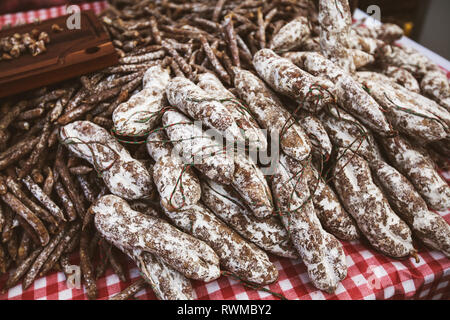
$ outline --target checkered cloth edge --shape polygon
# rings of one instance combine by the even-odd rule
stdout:
[[[343,242],[347,258],[348,274],[339,286],[334,294],[327,294],[313,287],[309,279],[305,265],[299,260],[295,260],[273,257],[271,259],[279,271],[279,278],[277,282],[265,287],[272,291],[283,294],[286,298],[307,300],[312,299],[450,299],[450,260],[441,253],[427,249],[421,244],[416,242],[415,246],[419,251],[420,262],[417,263],[411,259],[401,261],[386,257],[377,252],[363,241]],[[65,276],[62,272],[54,272],[38,279],[27,290],[23,291],[21,285],[11,288],[8,292],[0,295],[0,300],[20,300],[49,299],[53,300],[80,299],[87,299],[83,289],[71,289],[67,287]],[[207,283],[192,281],[197,299],[234,299],[241,300],[278,299],[269,293],[247,288],[237,281],[228,277],[221,277],[220,279]],[[140,277],[139,272],[133,262],[129,260],[122,262],[128,271],[128,281],[124,283],[110,270],[101,278],[97,282],[99,293],[99,299],[107,299],[125,288]],[[65,14],[65,6],[48,9],[0,16],[0,26],[10,23],[14,24],[21,20],[29,23],[38,18],[42,20]],[[80,5],[83,10],[93,9],[97,14],[108,6],[105,1]],[[141,299],[157,299],[149,287],[137,293],[136,298]],[[5,283],[8,275],[3,275],[0,279],[0,289]],[[441,214],[450,224],[450,211]],[[74,265],[80,263],[75,253],[71,260]],[[450,172],[442,172],[443,176],[450,182]]]
[[[41,20],[41,21],[60,16],[65,15],[67,6],[63,5],[63,6],[52,7],[47,9],[43,9],[34,11],[20,12],[12,14],[7,14],[0,16],[0,29],[4,26],[9,25],[13,26],[17,24],[24,23],[32,23],[37,20]],[[86,3],[78,4],[81,10],[93,10],[97,15],[109,5],[104,1],[97,1],[99,2]]]

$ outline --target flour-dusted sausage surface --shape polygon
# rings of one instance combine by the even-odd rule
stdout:
[[[428,110],[421,105],[409,100],[407,95],[400,90],[395,89],[394,85],[387,77],[380,74],[376,74],[371,72],[358,72],[356,78],[360,83],[366,87],[372,97],[387,111],[386,116],[391,122],[394,128],[409,136],[428,142],[434,141],[442,139],[447,135],[446,128],[433,113]]]
[[[287,232],[277,217],[273,216],[263,219],[258,219],[254,217],[237,192],[232,187],[220,184],[208,179],[201,181],[202,189],[202,201],[213,213],[230,226],[243,237],[265,250],[271,253],[282,257],[291,258],[297,258],[298,255],[291,243]]]
[[[118,106],[114,111],[112,118],[116,132],[121,135],[141,135],[146,133],[155,126],[160,117],[160,112],[165,103],[165,89],[170,80],[170,73],[168,69],[158,65],[149,68],[144,77],[144,86],[142,90],[135,94],[127,101]]]
[[[90,209],[95,216],[95,224],[98,231],[109,241],[117,246],[132,250],[137,249],[152,253],[159,257],[165,262],[189,278],[206,281],[210,281],[216,279],[220,276],[219,261],[217,256],[214,252],[207,244],[180,231],[161,219],[146,215],[131,209],[127,202],[117,196],[107,195],[99,199]]]
[[[318,19],[320,27],[320,44],[322,53],[344,70],[351,73],[355,71],[355,67],[351,53],[349,52],[350,46],[350,35],[352,20],[352,15],[350,10],[348,1],[344,0],[336,0],[332,1],[326,0],[319,0],[319,12]]]
[[[181,209],[182,207],[191,205],[197,203],[200,199],[201,193],[201,189],[199,181],[196,175],[193,171],[191,165],[183,163],[182,159],[173,153],[173,148],[166,135],[161,129],[149,135],[147,139],[147,148],[150,154],[156,162],[153,168],[153,179],[160,195],[161,199],[161,205],[169,211]]]
[[[393,66],[388,66],[387,68],[383,70],[384,74],[392,79],[397,83],[403,86],[407,90],[415,92],[420,93],[420,87],[418,82],[414,76],[409,72],[405,69]]]
[[[450,225],[438,214],[429,210],[425,202],[409,181],[400,173],[394,168],[382,161],[374,161],[371,165],[373,173],[395,211],[408,223],[415,235],[427,245],[434,249],[441,251],[448,257],[450,257]]]
[[[308,137],[313,147],[313,151],[315,156],[319,158],[321,156],[326,159],[331,153],[332,149],[332,145],[329,137],[323,125],[319,119],[313,115],[305,112],[306,113],[300,113],[300,117],[299,122],[301,126],[304,130]]]
[[[256,118],[261,127],[267,129],[271,135],[279,136],[279,140],[281,147],[285,153],[294,158],[300,160],[307,158],[311,151],[311,145],[304,131],[297,125],[292,117],[282,105],[278,98],[265,84],[262,80],[250,72],[239,68],[234,68],[235,75],[234,84],[241,98],[246,101],[249,108]]]
[[[341,239],[349,241],[359,239],[359,232],[356,224],[352,218],[345,210],[342,206],[337,196],[330,186],[326,183],[314,165],[308,162],[300,162],[286,157],[285,161],[291,175],[299,179],[302,174],[306,180],[301,179],[299,182],[305,181],[310,192],[315,211],[322,225],[328,232]],[[300,194],[305,185],[301,183],[296,183],[296,189]]]
[[[220,100],[229,111],[236,122],[243,136],[248,142],[249,147],[254,148],[259,148],[263,150],[267,150],[267,139],[259,127],[253,116],[236,98],[232,93],[225,88],[217,77],[211,73],[205,73],[198,76],[199,79],[198,86],[206,92],[212,97]]]
[[[294,19],[282,27],[274,36],[271,41],[270,49],[274,50],[276,52],[282,52],[291,50],[302,46],[305,40],[310,36],[311,32],[307,17],[301,16]]]
[[[388,256],[399,258],[408,256],[414,252],[411,236],[411,231],[406,223],[399,218],[392,209],[381,190],[376,186],[372,179],[372,175],[367,162],[361,157],[348,150],[340,149],[338,154],[339,159],[334,167],[333,178],[337,193],[348,212],[353,216],[357,223],[359,228],[373,246]]]
[[[152,178],[144,166],[138,161],[132,158],[126,149],[120,144],[103,128],[89,121],[76,121],[65,126],[60,129],[60,139],[65,146],[76,155],[86,160],[100,172],[105,183],[113,194],[128,199],[150,198],[153,189]]]
[[[240,195],[251,210],[252,214],[259,218],[267,218],[273,214],[273,202],[271,192],[267,182],[261,170],[251,158],[245,155],[237,153],[235,157],[235,169],[232,182],[231,184]]]
[[[423,94],[429,97],[445,107],[450,111],[450,85],[448,81],[447,75],[440,69],[436,68],[426,72],[420,84],[420,87]]]
[[[428,70],[432,65],[431,61],[420,53],[414,49],[406,47],[399,47],[395,45],[386,45],[380,47],[377,51],[377,58],[382,64],[386,65],[390,65],[402,68],[413,74],[417,78],[423,77]]]
[[[296,100],[304,108],[312,112],[316,112],[323,108],[327,104],[332,102],[331,96],[324,96],[319,99],[314,89],[320,86],[324,90],[334,87],[332,83],[322,78],[315,77],[299,68],[289,60],[279,56],[269,49],[261,49],[253,56],[253,64],[260,77],[272,87],[275,91],[288,96]]]
[[[390,23],[384,23],[377,26],[363,26],[359,25],[352,28],[358,35],[371,38],[379,39],[387,43],[392,43],[400,39],[404,34],[402,28],[394,24]]]
[[[380,141],[389,159],[399,171],[403,173],[413,185],[430,207],[435,210],[447,210],[450,206],[450,187],[437,171],[430,157],[406,140],[400,137],[393,138]]]
[[[219,101],[212,99],[210,95],[186,78],[181,77],[177,77],[172,79],[166,89],[167,98],[170,104],[196,120],[202,121],[207,126],[215,129],[222,133],[227,139],[234,141],[242,141],[243,139],[238,126],[233,117],[226,107],[222,105]]]
[[[386,119],[382,109],[378,104],[362,87],[358,82],[353,79],[351,75],[347,73],[332,62],[318,53],[306,52],[293,52],[283,55],[294,63],[313,75],[325,77],[334,83],[334,90],[332,91],[335,95],[339,105],[359,119],[363,123],[372,129],[384,135],[392,131]],[[327,91],[322,93],[326,95]]]
[[[329,137],[335,147],[348,148],[370,161],[372,159],[380,159],[381,155],[378,147],[372,134],[359,121],[349,114],[342,110],[335,109],[328,113],[324,112],[319,115],[319,118],[326,129]]]
[[[191,283],[186,277],[156,256],[148,252],[137,249],[132,250],[119,247],[119,249],[129,256],[137,265],[143,277],[147,283],[149,283],[157,298],[161,300],[194,300],[194,292]]]
[[[184,163],[193,163],[195,167],[209,178],[216,181],[227,184],[231,183],[235,169],[233,156],[228,154],[218,142],[213,140],[213,136],[209,135],[203,131],[201,127],[192,122],[189,118],[178,112],[174,111],[168,111],[164,113],[162,120],[165,130],[170,140],[173,144],[177,154],[182,155]]]
[[[316,287],[330,293],[334,292],[339,284],[347,275],[347,269],[344,252],[342,246],[338,240],[333,236],[324,231],[316,214],[311,199],[305,176],[300,175],[295,177],[289,173],[289,169],[283,158],[280,158],[276,173],[273,177],[272,182],[272,188],[275,200],[284,225],[288,232],[294,245],[306,266],[311,280]],[[304,187],[301,194],[296,191],[296,184],[301,183]]]
[[[278,272],[276,268],[270,261],[266,253],[255,245],[245,240],[216,217],[202,204],[198,204],[177,212],[170,212],[166,211],[167,216],[173,221],[175,225],[182,229],[186,232],[203,241],[213,248],[219,257],[221,266],[226,270],[235,274],[244,280],[261,285],[272,283],[278,278]]]

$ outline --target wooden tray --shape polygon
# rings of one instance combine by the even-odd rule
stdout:
[[[0,98],[58,82],[105,68],[118,63],[118,56],[105,29],[93,11],[81,11],[81,28],[69,30],[65,24],[69,15],[47,20],[38,24],[29,24],[6,30],[0,32],[0,38],[16,33],[23,34],[35,29],[47,32],[50,37],[50,42],[47,46],[47,52],[34,57],[28,52],[16,59],[0,61]],[[53,32],[51,26],[57,23],[64,31],[57,33]]]

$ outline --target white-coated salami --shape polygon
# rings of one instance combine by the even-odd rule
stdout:
[[[269,49],[261,49],[253,56],[253,64],[260,77],[272,87],[275,91],[288,96],[296,100],[302,107],[312,112],[317,112],[328,104],[333,102],[333,98],[328,95],[322,95],[319,99],[315,90],[320,87],[322,91],[333,87],[333,83],[322,78],[316,77],[304,71],[299,68],[289,60],[279,56]]]
[[[220,276],[219,261],[217,256],[214,252],[207,244],[180,231],[161,219],[146,215],[131,209],[127,202],[117,196],[107,195],[101,198],[91,206],[90,210],[95,216],[95,224],[97,229],[103,236],[107,240],[116,246],[132,250],[139,249],[157,255],[165,262],[189,278],[206,281],[210,281],[216,279]]]
[[[376,180],[383,190],[393,208],[409,225],[415,235],[431,248],[441,251],[448,257],[450,257],[450,225],[438,214],[429,210],[425,202],[412,185],[405,177],[394,168],[382,161],[373,161],[370,165]]]
[[[239,195],[232,187],[220,184],[208,179],[201,181],[202,189],[202,202],[217,216],[231,227],[243,237],[265,250],[273,254],[283,257],[296,259],[298,255],[291,243],[287,232],[277,217],[273,216],[263,219],[258,219],[254,217]]]
[[[284,152],[295,159],[302,160],[308,157],[311,151],[311,145],[305,133],[299,125],[295,123],[295,120],[283,106],[277,96],[256,76],[250,72],[239,68],[234,68],[235,77],[234,82],[236,88],[240,96],[247,104],[249,108],[256,118],[261,127],[267,129],[271,135],[279,136],[280,145]]]
[[[198,204],[177,212],[170,212],[166,211],[167,216],[174,222],[174,224],[186,232],[203,241],[213,248],[219,257],[221,266],[226,270],[231,272],[246,281],[262,285],[274,282],[278,276],[278,272],[276,268],[270,261],[266,253],[255,245],[245,240],[216,217],[205,207],[201,204]]]
[[[222,146],[215,141],[212,136],[203,131],[201,127],[195,125],[189,118],[178,112],[170,110],[164,113],[162,120],[167,134],[179,155],[181,155],[184,163],[193,164],[201,172],[211,179],[223,183],[228,184],[232,181],[235,168],[234,165],[234,158],[225,151]]]
[[[196,120],[202,121],[207,126],[217,130],[222,133],[224,137],[232,141],[237,141],[242,142],[243,138],[237,125],[233,117],[226,107],[214,99],[211,99],[211,96],[199,87],[186,78],[181,77],[177,77],[172,79],[166,89],[167,98],[170,104]]]
[[[272,187],[274,198],[280,213],[282,221],[289,234],[294,245],[306,266],[308,271],[309,276],[315,286],[320,289],[330,293],[334,292],[341,280],[345,278],[347,274],[347,269],[344,252],[341,244],[335,237],[323,230],[319,220],[316,215],[307,184],[305,176],[299,176],[295,177],[289,173],[288,166],[281,156],[277,171],[272,180]],[[296,184],[300,183],[305,186],[300,195],[296,190]]]
[[[389,159],[399,171],[403,173],[413,185],[430,207],[435,210],[445,210],[450,208],[450,187],[446,182],[439,174],[436,170],[434,164],[429,156],[422,150],[414,146],[409,142],[401,137],[395,137],[390,139],[380,140],[381,143]]]
[[[378,104],[362,87],[358,82],[353,79],[351,75],[347,73],[332,62],[318,53],[308,52],[292,52],[284,55],[297,65],[314,75],[325,77],[334,83],[334,88],[333,92],[339,105],[353,115],[370,128],[384,136],[392,131],[389,124],[384,115],[382,109]],[[325,91],[323,94],[327,94]]]
[[[235,170],[231,184],[234,188],[241,196],[249,207],[254,215],[258,218],[267,218],[273,214],[273,201],[269,186],[262,172],[252,159],[242,154],[237,154],[235,157]]]
[[[338,155],[338,160],[334,168],[333,175],[333,179],[336,190],[342,202],[349,213],[353,216],[357,223],[359,228],[369,241],[373,247],[379,250],[385,254],[392,257],[399,258],[406,257],[415,252],[412,242],[411,231],[406,223],[399,218],[391,208],[382,191],[373,183],[371,172],[368,164],[363,158],[348,150],[340,149]]]
[[[76,155],[86,160],[94,166],[102,175],[104,181],[111,193],[130,200],[144,198],[150,198],[153,190],[153,185],[151,176],[144,166],[138,161],[132,158],[126,149],[112,136],[103,128],[89,121],[76,121],[65,126],[60,129],[60,139],[65,146]]]
[[[282,52],[291,50],[302,46],[304,41],[310,36],[311,32],[308,20],[305,16],[300,16],[291,21],[282,27],[274,36],[271,41],[270,49],[274,50],[276,52]]]
[[[250,148],[258,148],[263,150],[267,150],[267,140],[265,136],[254,119],[252,114],[240,103],[232,93],[225,88],[217,77],[211,73],[205,73],[198,76],[199,81],[197,85],[212,97],[220,100],[232,115],[248,144]]]
[[[156,162],[153,168],[153,178],[161,198],[160,202],[165,209],[170,211],[174,210],[178,210],[185,206],[196,204],[200,199],[201,193],[201,189],[199,181],[196,175],[193,171],[191,165],[183,163],[182,159],[177,156],[173,153],[173,148],[166,135],[161,129],[149,135],[147,139],[147,149],[149,153]]]
[[[120,135],[141,135],[150,131],[157,123],[160,117],[160,112],[165,103],[165,89],[170,80],[170,73],[168,69],[164,68],[159,65],[155,65],[148,69],[144,77],[144,86],[142,90],[132,96],[128,101],[121,104],[115,109],[112,118],[116,132]]]

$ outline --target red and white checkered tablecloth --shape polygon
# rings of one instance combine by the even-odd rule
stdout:
[[[62,5],[40,10],[24,12],[19,12],[11,14],[0,15],[0,30],[3,26],[11,24],[13,26],[19,23],[32,23],[37,20],[41,20],[41,21],[67,14],[66,13],[66,5]],[[98,1],[96,2],[78,4],[81,10],[93,10],[97,15],[108,6],[107,1]]]
[[[308,277],[305,265],[299,260],[271,257],[279,272],[279,280],[275,283],[265,287],[274,292],[281,293],[288,299],[450,299],[450,260],[437,251],[431,251],[419,243],[414,243],[419,252],[420,262],[416,263],[413,259],[399,261],[384,256],[374,250],[365,241],[342,242],[347,257],[348,275],[339,286],[334,294],[327,294],[313,287]],[[0,294],[0,300],[41,299],[87,299],[83,289],[68,289],[64,274],[59,271],[38,279],[24,292],[19,284],[4,294]],[[192,281],[197,299],[277,299],[272,294],[247,288],[237,281],[226,276],[209,283]],[[139,271],[131,261],[123,261],[128,267],[129,280],[125,283],[121,282],[112,270],[108,270],[105,276],[97,281],[100,299],[107,299],[125,288],[139,277]],[[0,26],[10,23],[14,25],[18,21],[33,22],[37,17],[42,20],[65,14],[65,7],[57,7],[44,10],[0,16]],[[82,10],[92,9],[97,13],[101,12],[107,5],[105,1],[81,5]],[[137,299],[156,299],[151,289],[147,288],[136,295]],[[441,214],[450,224],[450,211]],[[0,289],[5,283],[7,276],[3,275],[0,279]],[[450,182],[450,171],[442,175]],[[76,254],[72,261],[75,266],[78,262]]]

